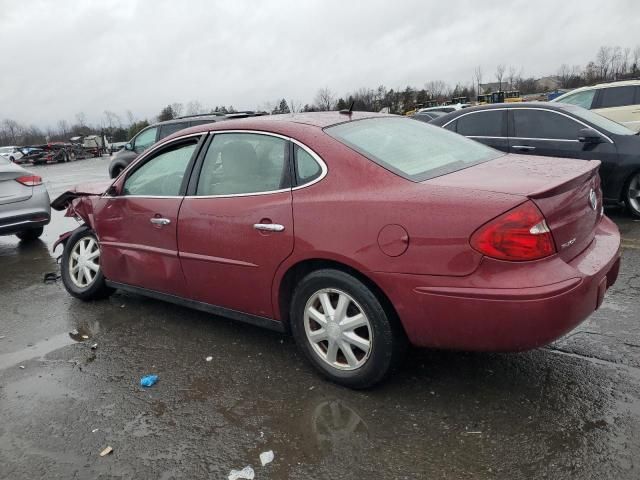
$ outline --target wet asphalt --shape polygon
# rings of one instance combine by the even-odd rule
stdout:
[[[251,465],[258,479],[467,479],[569,479],[640,479],[640,225],[615,208],[606,211],[619,225],[624,238],[622,271],[601,308],[577,329],[549,347],[521,354],[476,354],[419,350],[411,351],[403,368],[385,383],[367,392],[350,391],[322,380],[313,372],[288,336],[138,296],[119,293],[104,301],[84,303],[67,295],[61,283],[43,284],[43,274],[58,270],[51,246],[59,234],[77,225],[57,211],[42,240],[25,246],[14,237],[0,237],[0,479],[32,479],[47,478],[226,479],[231,470]],[[45,179],[52,198],[76,183],[107,179],[108,157],[30,168]],[[137,386],[141,375],[157,373],[160,381],[148,390]],[[259,453],[273,449],[275,460],[262,468]],[[98,455],[107,445],[114,449],[109,456]]]

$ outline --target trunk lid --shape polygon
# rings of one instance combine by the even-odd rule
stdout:
[[[28,175],[27,171],[15,164],[11,163],[0,165],[0,205],[24,201],[32,197],[33,188],[22,184],[16,181],[17,178]]]
[[[510,154],[497,159],[440,177],[429,180],[425,182],[453,188],[462,188],[511,194],[526,197],[533,201],[545,217],[552,234],[558,253],[565,261],[569,261],[586,248],[593,240],[595,227],[601,218],[602,204],[602,195],[598,173],[600,162],[596,160],[589,161],[549,157],[516,155]]]

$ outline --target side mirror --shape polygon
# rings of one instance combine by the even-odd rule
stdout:
[[[119,196],[120,194],[120,189],[119,185],[115,184],[113,184],[107,189],[106,194],[107,195],[113,197]]]
[[[130,143],[126,143],[124,147],[124,149],[129,151],[133,151],[133,145]]]
[[[595,130],[590,128],[584,128],[579,131],[578,136],[578,141],[582,143],[589,144],[597,144],[603,142],[603,138],[601,134]]]

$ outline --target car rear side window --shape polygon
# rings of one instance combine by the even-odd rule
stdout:
[[[295,153],[296,171],[296,182],[298,186],[309,183],[319,177],[322,173],[322,169],[321,167],[311,154],[296,144],[294,148]]]
[[[215,135],[206,154],[198,181],[196,195],[203,196],[233,195],[263,193],[279,190],[290,186],[290,180],[287,150],[289,145],[284,139],[268,135],[248,133],[224,133]]]
[[[457,121],[457,132],[462,135],[469,136],[502,137],[503,110],[495,110],[472,113],[460,116]]]
[[[407,118],[389,117],[379,117],[347,122],[326,128],[324,132],[388,170],[409,180],[418,182],[466,168],[504,155],[503,153],[441,128]]]
[[[622,86],[620,87],[613,87],[601,89],[599,104],[599,108],[608,108],[631,105],[634,105],[635,86]]]
[[[159,140],[168,136],[176,132],[189,127],[188,122],[177,122],[161,125],[160,129]]]
[[[574,120],[563,115],[547,110],[521,109],[511,109],[514,125],[514,137],[522,138],[545,139],[561,139],[576,140],[580,129],[585,127]]]

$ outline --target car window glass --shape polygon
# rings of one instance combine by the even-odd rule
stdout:
[[[196,194],[200,196],[246,194],[272,191],[287,187],[289,178],[286,152],[287,148],[287,142],[280,138],[267,135],[238,133],[216,134],[209,147],[204,160],[198,183]]]
[[[578,92],[563,98],[560,102],[579,106],[587,109],[591,109],[592,102],[596,92],[596,90],[587,90],[589,91]]]
[[[633,135],[636,133],[623,125],[591,111],[580,108],[569,107],[567,110],[577,117],[589,122],[598,128],[617,135]]]
[[[615,87],[605,88],[601,90],[600,104],[600,108],[607,108],[630,105],[634,104],[634,100],[635,86],[625,86],[623,87]]]
[[[145,150],[150,146],[155,143],[156,139],[156,134],[157,128],[153,127],[148,129],[141,132],[135,139],[134,147],[135,151],[139,153]]]
[[[137,169],[128,177],[124,184],[123,193],[127,195],[150,196],[176,196],[180,194],[180,190],[187,166],[197,146],[198,141],[194,140],[186,144],[182,143],[174,148],[162,152],[152,158]]]
[[[456,132],[457,130],[457,120],[454,120],[446,125],[444,128],[453,132]]]
[[[307,151],[296,145],[295,148],[296,170],[297,176],[297,184],[300,185],[311,182],[320,176],[322,172],[321,166],[317,162]]]
[[[541,110],[519,109],[513,109],[514,129],[514,137],[527,138],[558,139],[566,139],[577,140],[579,129],[584,128],[584,126],[569,118],[551,111]]]
[[[502,124],[503,112],[499,110],[488,111],[473,113],[461,116],[457,121],[457,132],[466,136],[489,136],[498,137],[502,136]]]
[[[173,123],[166,124],[161,126],[158,140],[166,137],[178,131],[183,129],[188,128],[187,122],[177,122]]]
[[[213,123],[217,120],[209,119],[204,119],[202,120],[195,120],[190,122],[190,125],[193,126],[205,124]]]

